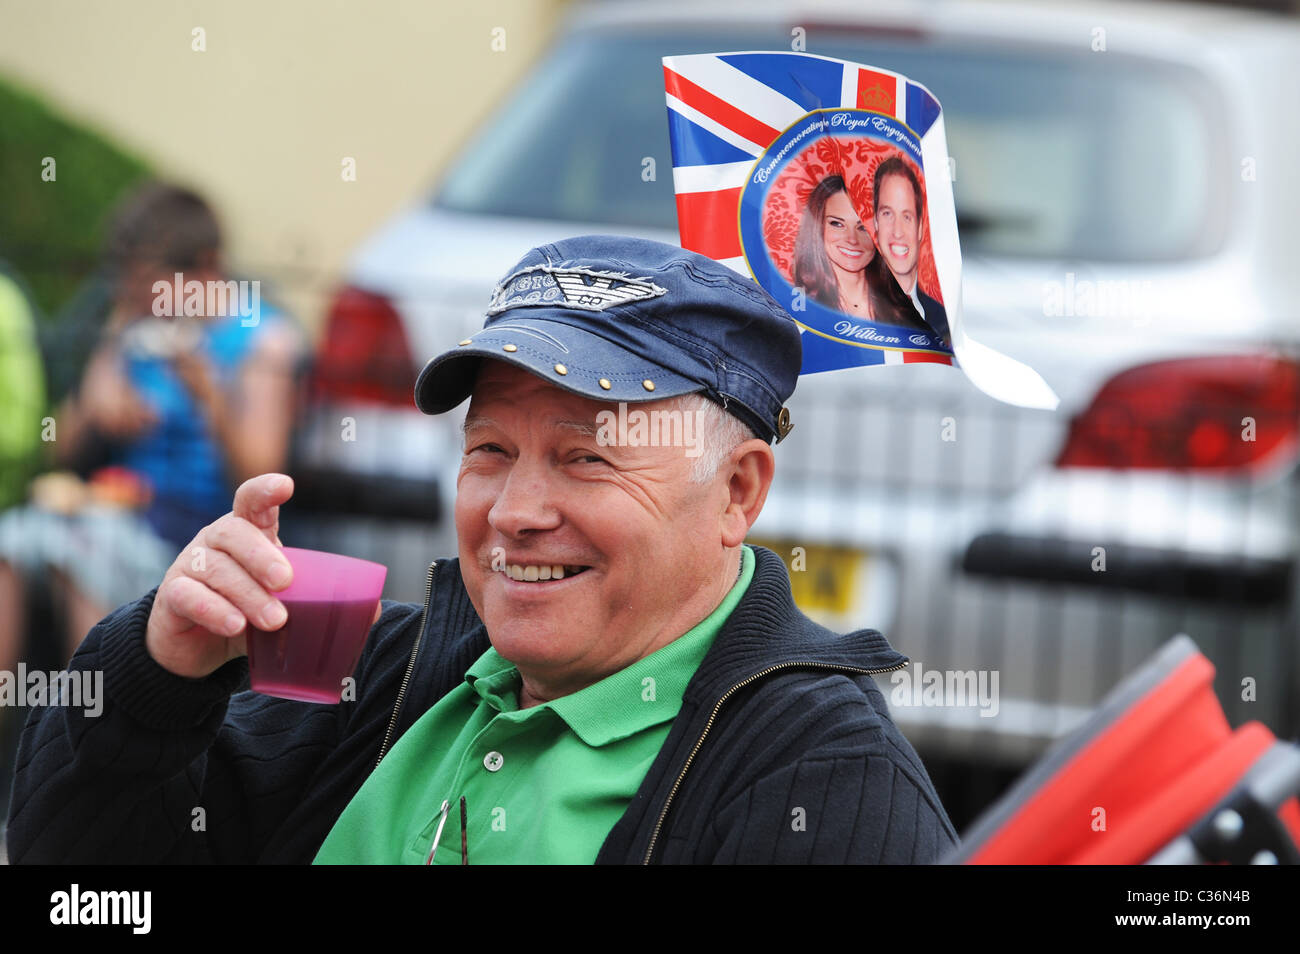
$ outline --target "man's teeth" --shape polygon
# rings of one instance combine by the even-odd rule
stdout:
[[[563,579],[566,575],[575,575],[582,569],[576,566],[568,567],[564,565],[527,565],[511,564],[506,566],[502,572],[514,580],[531,582]]]
[[[890,248],[894,255],[901,257],[906,255],[910,250],[910,246],[904,245],[891,244]]]

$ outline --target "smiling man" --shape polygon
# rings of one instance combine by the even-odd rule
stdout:
[[[267,474],[240,487],[233,511],[194,540],[214,553],[201,573],[183,552],[159,588],[92,628],[72,667],[103,667],[109,705],[94,726],[84,714],[34,715],[24,735],[10,828],[15,861],[86,860],[461,863],[931,862],[956,844],[956,835],[918,757],[891,720],[873,676],[907,663],[873,630],[839,636],[814,625],[795,608],[781,558],[742,542],[766,499],[799,365],[799,334],[792,320],[761,289],[712,260],[655,242],[591,235],[533,249],[495,289],[483,330],[427,363],[416,384],[416,404],[428,414],[445,413],[469,399],[455,513],[460,557],[433,565],[425,605],[384,603],[356,672],[357,698],[327,707],[234,692],[246,676],[243,619],[270,620],[275,604],[279,505],[289,499],[292,482]],[[599,417],[621,404],[697,416],[703,447],[600,439]],[[201,831],[190,824],[194,805],[206,810]]]
[[[467,421],[465,454],[457,489],[456,523],[461,549],[461,572],[479,615],[489,622],[494,649],[521,668],[521,706],[533,705],[576,692],[665,647],[721,604],[740,572],[740,544],[761,502],[772,469],[770,448],[760,440],[738,456],[736,480],[730,485],[691,481],[692,463],[680,447],[599,446],[592,427],[601,405],[560,389],[527,372],[492,361],[479,372]]]
[[[921,289],[918,280],[920,249],[926,233],[926,220],[921,186],[913,170],[898,157],[889,157],[877,166],[873,180],[873,237],[890,271],[902,289],[911,299],[916,310],[923,318],[943,344],[950,345],[950,332],[944,306]]]

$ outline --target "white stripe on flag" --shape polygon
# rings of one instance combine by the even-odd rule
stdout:
[[[900,365],[904,363],[903,358],[903,352],[894,350],[883,350],[884,359],[883,363],[886,365]]]
[[[907,80],[902,76],[897,76],[896,81],[896,100],[895,117],[905,123],[907,115]]]
[[[708,165],[674,167],[673,171],[675,192],[678,194],[715,191],[735,188],[743,186],[753,163],[749,161]]]
[[[667,105],[688,120],[698,125],[728,143],[756,158],[761,155],[766,146],[753,143],[682,102],[670,94],[666,94]]]
[[[778,91],[725,62],[716,55],[702,54],[666,58],[668,67],[679,75],[763,123],[779,131],[791,125],[808,111]]]
[[[737,272],[746,278],[752,278],[744,256],[739,256],[718,260],[719,263],[728,267]]]
[[[857,108],[857,87],[859,70],[857,66],[846,63],[843,67],[840,104],[841,108]]]

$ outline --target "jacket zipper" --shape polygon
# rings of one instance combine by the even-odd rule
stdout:
[[[429,564],[426,586],[426,593],[419,631],[411,652],[408,663],[395,703],[394,708],[375,767],[377,768],[387,751],[397,722],[405,693],[414,668],[427,623],[434,574],[438,561],[434,561]]]
[[[673,800],[713,724],[720,709],[730,696],[754,681],[783,668],[805,668],[826,669],[874,675],[894,671],[905,667],[909,660],[905,657],[902,662],[890,667],[878,669],[870,669],[813,662],[795,661],[778,664],[750,676],[730,688],[718,699],[700,736],[689,755],[669,794],[653,830],[646,853],[643,859],[643,865],[649,864],[661,830]]]

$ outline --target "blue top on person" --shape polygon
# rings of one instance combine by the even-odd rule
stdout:
[[[258,302],[251,317],[230,316],[144,320],[125,333],[123,354],[128,382],[157,413],[158,423],[132,443],[120,446],[116,462],[148,480],[154,493],[144,515],[157,534],[178,545],[186,544],[197,528],[215,520],[229,510],[230,488],[233,484],[220,444],[202,407],[178,375],[168,355],[149,345],[165,335],[157,322],[182,321],[201,332],[193,348],[211,363],[223,393],[235,394],[234,380],[265,335],[282,327],[288,319],[270,305]]]

